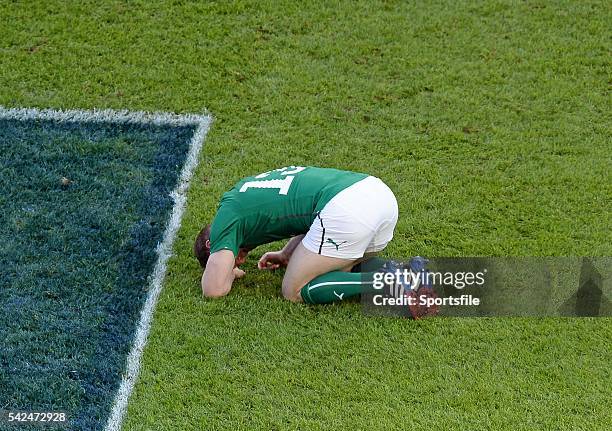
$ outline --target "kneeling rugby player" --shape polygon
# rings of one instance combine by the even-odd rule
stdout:
[[[210,297],[219,297],[228,294],[234,280],[246,274],[239,267],[245,260],[248,253],[257,246],[282,239],[291,238],[282,250],[265,253],[258,262],[258,268],[264,270],[287,266],[282,283],[282,294],[287,300],[315,304],[335,302],[372,290],[372,278],[360,273],[350,271],[355,265],[383,250],[392,238],[398,215],[398,205],[393,192],[378,178],[364,174],[328,168],[289,166],[242,179],[222,197],[212,224],[204,227],[196,239],[194,251],[204,270],[201,281],[203,295]]]

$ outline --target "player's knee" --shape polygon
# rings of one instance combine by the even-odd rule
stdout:
[[[300,291],[303,286],[301,286],[286,280],[283,280],[282,287],[282,294],[284,298],[292,302],[302,302],[302,299]]]

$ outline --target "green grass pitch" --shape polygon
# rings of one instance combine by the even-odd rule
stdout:
[[[612,9],[605,1],[374,2],[166,2],[77,1],[3,2],[0,6],[0,105],[11,107],[92,108],[195,112],[208,108],[215,118],[189,192],[189,203],[154,319],[139,379],[129,405],[124,430],[242,430],[465,429],[476,430],[609,430],[612,348],[610,319],[433,319],[418,322],[363,317],[357,304],[321,307],[294,306],[279,297],[280,274],[259,274],[254,267],[258,253],[248,261],[247,275],[224,300],[202,300],[199,288],[200,269],[191,254],[192,241],[199,228],[213,216],[219,195],[242,176],[292,164],[322,165],[367,172],[384,179],[399,197],[400,222],[387,254],[445,256],[610,255],[612,215],[610,56]]]

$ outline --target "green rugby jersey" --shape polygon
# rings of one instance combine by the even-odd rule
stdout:
[[[230,190],[223,195],[211,227],[210,241],[211,245],[211,253],[224,249],[231,250],[236,256],[240,247],[253,248],[259,245],[305,233],[308,231],[317,213],[339,192],[369,176],[365,174],[326,168],[289,166],[242,179]]]

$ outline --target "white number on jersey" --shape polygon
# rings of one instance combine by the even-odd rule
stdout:
[[[245,182],[240,189],[239,192],[246,192],[249,188],[270,189],[279,189],[278,194],[283,195],[287,195],[292,182],[295,176],[288,176],[283,179],[266,180]]]
[[[278,194],[283,195],[287,195],[295,174],[296,174],[307,168],[299,166],[290,166],[277,169],[260,174],[254,177],[257,179],[265,178],[274,172],[280,172],[280,175],[287,176],[283,179],[279,179],[255,181],[250,181],[243,184],[238,192],[246,192],[249,188],[270,189],[279,189]]]

